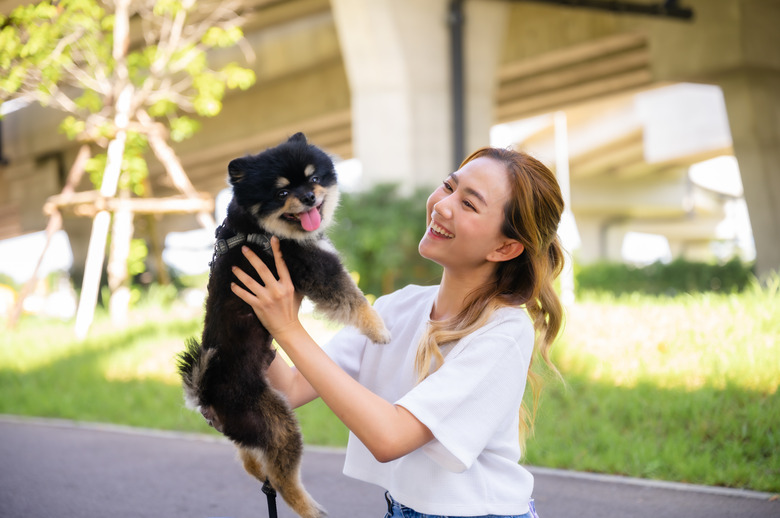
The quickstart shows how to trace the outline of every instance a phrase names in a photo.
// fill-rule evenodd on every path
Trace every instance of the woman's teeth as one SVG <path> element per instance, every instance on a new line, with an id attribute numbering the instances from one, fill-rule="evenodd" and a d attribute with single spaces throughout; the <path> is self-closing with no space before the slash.
<path id="1" fill-rule="evenodd" d="M 456 237 L 453 234 L 449 232 L 445 229 L 439 226 L 434 222 L 431 222 L 430 228 L 432 232 L 443 237 L 450 238 Z"/>

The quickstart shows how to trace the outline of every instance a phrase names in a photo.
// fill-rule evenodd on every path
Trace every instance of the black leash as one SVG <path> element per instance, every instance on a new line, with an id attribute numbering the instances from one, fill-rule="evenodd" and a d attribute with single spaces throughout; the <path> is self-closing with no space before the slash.
<path id="1" fill-rule="evenodd" d="M 269 518 L 278 518 L 277 512 L 276 501 L 276 491 L 271 485 L 267 478 L 262 487 L 262 491 L 266 494 L 269 511 Z"/>

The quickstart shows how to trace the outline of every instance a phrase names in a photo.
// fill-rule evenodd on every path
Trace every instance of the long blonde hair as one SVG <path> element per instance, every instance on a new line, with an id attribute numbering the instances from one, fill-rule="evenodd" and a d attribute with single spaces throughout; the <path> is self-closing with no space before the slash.
<path id="1" fill-rule="evenodd" d="M 507 149 L 485 147 L 476 151 L 464 160 L 460 167 L 477 158 L 486 157 L 505 164 L 512 193 L 505 207 L 502 231 L 506 237 L 517 240 L 524 245 L 524 252 L 514 259 L 499 263 L 493 281 L 474 291 L 461 312 L 453 318 L 430 322 L 420 341 L 415 361 L 415 367 L 420 381 L 437 369 L 444 361 L 440 347 L 459 340 L 483 326 L 497 309 L 505 306 L 524 307 L 532 319 L 536 335 L 531 366 L 538 355 L 554 373 L 558 373 L 550 358 L 550 349 L 562 326 L 563 308 L 553 285 L 554 280 L 562 271 L 564 258 L 557 231 L 563 209 L 563 200 L 559 186 L 553 173 L 539 161 L 524 153 Z M 531 433 L 542 386 L 542 378 L 529 367 L 528 380 L 532 390 L 533 404 L 530 410 L 524 401 L 520 411 L 520 439 L 522 444 Z"/>

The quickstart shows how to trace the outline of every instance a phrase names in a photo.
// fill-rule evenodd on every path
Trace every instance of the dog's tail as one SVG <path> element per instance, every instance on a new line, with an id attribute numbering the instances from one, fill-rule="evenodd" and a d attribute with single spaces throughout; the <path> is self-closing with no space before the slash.
<path id="1" fill-rule="evenodd" d="M 198 409 L 200 405 L 200 384 L 208 365 L 208 361 L 212 355 L 213 350 L 204 352 L 197 340 L 192 338 L 186 341 L 186 349 L 177 355 L 177 368 L 182 380 L 184 391 L 184 397 L 187 408 Z"/>

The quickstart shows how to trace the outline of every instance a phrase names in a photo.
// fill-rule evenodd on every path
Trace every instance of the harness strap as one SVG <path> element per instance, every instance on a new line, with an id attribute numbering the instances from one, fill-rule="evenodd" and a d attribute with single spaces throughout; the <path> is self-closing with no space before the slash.
<path id="1" fill-rule="evenodd" d="M 276 491 L 271 485 L 267 478 L 262 487 L 262 491 L 266 494 L 269 511 L 269 518 L 278 518 L 277 512 L 276 501 Z"/>
<path id="2" fill-rule="evenodd" d="M 261 234 L 250 234 L 238 233 L 234 236 L 227 239 L 220 239 L 216 241 L 214 255 L 217 257 L 226 253 L 231 249 L 236 247 L 245 243 L 249 243 L 258 245 L 262 247 L 266 250 L 270 250 L 271 248 L 269 235 Z"/>
<path id="3" fill-rule="evenodd" d="M 253 233 L 251 234 L 237 233 L 236 235 L 227 239 L 217 239 L 214 246 L 214 250 L 212 258 L 209 264 L 210 271 L 209 276 L 211 277 L 216 259 L 220 256 L 226 254 L 229 250 L 245 243 L 256 244 L 263 248 L 266 252 L 270 252 L 272 248 L 270 242 L 270 235 Z M 219 235 L 224 223 L 215 230 L 215 236 Z"/>

